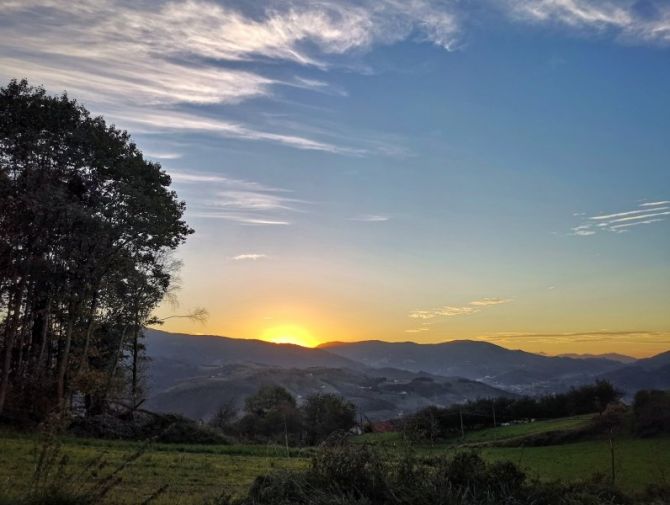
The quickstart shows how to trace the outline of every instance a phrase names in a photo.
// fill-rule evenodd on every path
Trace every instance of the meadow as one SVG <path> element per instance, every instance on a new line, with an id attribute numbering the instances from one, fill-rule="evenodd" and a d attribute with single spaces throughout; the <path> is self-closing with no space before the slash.
<path id="1" fill-rule="evenodd" d="M 144 448 L 138 443 L 89 439 L 66 438 L 61 441 L 60 454 L 68 460 L 64 472 L 72 479 L 85 480 L 84 476 L 92 472 L 103 476 L 140 451 L 140 457 L 125 468 L 121 473 L 122 482 L 114 488 L 106 499 L 106 503 L 132 504 L 141 503 L 167 484 L 166 488 L 151 504 L 202 505 L 204 501 L 225 494 L 239 495 L 245 492 L 256 477 L 278 469 L 300 469 L 308 466 L 310 456 L 304 451 L 291 450 L 288 454 L 285 448 L 276 446 L 250 445 L 215 445 L 155 444 Z M 29 488 L 42 443 L 34 436 L 5 432 L 0 435 L 0 489 L 11 496 L 21 496 Z M 99 469 L 95 462 L 100 457 L 104 462 L 104 467 Z"/>
<path id="2" fill-rule="evenodd" d="M 294 470 L 307 468 L 314 449 L 292 449 L 271 445 L 222 445 L 154 444 L 143 448 L 140 443 L 66 437 L 60 441 L 59 458 L 65 457 L 64 473 L 71 480 L 85 480 L 83 476 L 89 474 L 104 475 L 133 455 L 142 454 L 121 472 L 122 481 L 107 497 L 107 503 L 131 504 L 140 503 L 158 490 L 164 488 L 161 494 L 151 503 L 160 504 L 190 505 L 201 504 L 222 494 L 243 495 L 257 476 L 281 469 Z M 476 450 L 488 461 L 508 460 L 518 465 L 533 479 L 578 481 L 587 479 L 598 473 L 609 477 L 610 467 L 609 443 L 605 440 L 593 440 L 543 447 L 496 447 L 486 443 L 513 439 L 541 432 L 579 428 L 588 421 L 588 415 L 571 418 L 492 428 L 466 434 L 466 438 L 432 445 L 415 445 L 410 449 L 421 455 L 453 454 L 463 449 Z M 615 463 L 617 487 L 628 493 L 640 492 L 650 484 L 670 484 L 670 437 L 643 439 L 623 436 L 615 441 Z M 41 442 L 36 436 L 5 431 L 0 433 L 0 488 L 16 496 L 24 493 L 30 485 Z M 354 437 L 355 442 L 374 445 L 391 457 L 411 448 L 398 433 L 379 433 Z M 106 462 L 103 466 L 91 464 L 99 460 Z"/>

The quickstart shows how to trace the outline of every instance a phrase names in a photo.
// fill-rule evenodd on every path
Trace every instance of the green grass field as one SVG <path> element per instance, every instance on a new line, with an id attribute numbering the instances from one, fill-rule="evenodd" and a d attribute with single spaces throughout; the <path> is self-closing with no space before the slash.
<path id="1" fill-rule="evenodd" d="M 256 477 L 276 469 L 299 469 L 308 466 L 308 455 L 296 450 L 288 458 L 284 447 L 254 445 L 209 446 L 158 444 L 147 449 L 139 459 L 126 468 L 121 474 L 123 481 L 108 497 L 108 503 L 118 503 L 131 504 L 140 503 L 164 485 L 168 485 L 167 491 L 152 503 L 159 504 L 194 505 L 224 493 L 243 494 Z M 19 496 L 30 484 L 40 446 L 35 437 L 24 436 L 3 432 L 0 436 L 0 489 Z M 79 474 L 94 459 L 102 454 L 110 470 L 136 451 L 141 444 L 85 439 L 64 439 L 61 452 L 68 457 L 67 473 Z"/>
<path id="2" fill-rule="evenodd" d="M 414 446 L 414 450 L 427 455 L 450 454 L 465 448 L 477 450 L 487 459 L 492 461 L 509 460 L 523 468 L 530 477 L 545 480 L 559 480 L 574 481 L 587 479 L 597 473 L 610 476 L 610 449 L 608 440 L 591 440 L 560 445 L 537 447 L 490 447 L 491 443 L 518 440 L 524 437 L 552 431 L 578 429 L 586 426 L 592 415 L 579 416 L 479 430 L 467 433 L 464 439 L 457 438 L 437 444 Z M 641 491 L 649 484 L 670 484 L 670 437 L 643 439 L 621 436 L 615 441 L 615 468 L 617 485 L 623 490 L 630 493 Z M 381 433 L 377 434 L 367 434 L 357 438 L 356 442 L 377 445 L 387 450 L 400 450 L 409 446 L 400 433 Z"/>
<path id="3" fill-rule="evenodd" d="M 168 484 L 167 491 L 153 503 L 194 505 L 225 492 L 233 494 L 244 493 L 255 477 L 277 469 L 298 469 L 307 467 L 313 449 L 292 450 L 288 456 L 284 447 L 256 445 L 217 445 L 155 444 L 147 449 L 140 458 L 122 472 L 123 482 L 109 496 L 108 503 L 140 503 L 163 485 Z M 597 472 L 609 475 L 609 445 L 607 441 L 593 440 L 563 445 L 540 447 L 485 447 L 478 449 L 487 460 L 510 460 L 524 468 L 531 477 L 546 480 L 585 480 Z M 623 436 L 615 445 L 617 483 L 625 492 L 637 492 L 652 483 L 670 483 L 670 438 L 638 439 Z M 30 483 L 40 445 L 36 437 L 0 431 L 0 489 L 17 494 L 24 492 Z M 62 441 L 61 453 L 68 456 L 67 472 L 79 473 L 91 461 L 102 454 L 109 470 L 137 451 L 139 443 L 67 438 Z M 469 434 L 464 441 L 467 448 L 477 443 L 512 439 L 545 431 L 572 429 L 582 426 L 589 416 L 487 429 Z M 392 455 L 405 445 L 398 433 L 365 435 L 356 438 L 356 442 L 377 444 Z M 416 446 L 415 451 L 426 455 L 451 454 L 463 448 L 459 440 L 447 443 Z"/>
<path id="4" fill-rule="evenodd" d="M 582 480 L 596 473 L 610 476 L 610 448 L 607 440 L 593 440 L 562 445 L 539 447 L 485 448 L 481 453 L 488 460 L 508 460 L 517 464 L 526 471 L 529 476 L 540 479 L 573 481 Z M 648 439 L 624 438 L 615 441 L 615 461 L 616 483 L 619 488 L 628 493 L 640 492 L 649 484 L 670 484 L 670 437 Z"/>
<path id="5" fill-rule="evenodd" d="M 451 446 L 476 445 L 481 443 L 498 442 L 539 434 L 545 432 L 564 430 L 573 430 L 586 426 L 591 418 L 592 414 L 513 425 L 467 432 L 464 439 L 455 438 L 438 447 Z M 365 434 L 355 439 L 360 443 L 369 443 L 374 445 L 395 446 L 404 444 L 401 433 L 385 433 Z"/>

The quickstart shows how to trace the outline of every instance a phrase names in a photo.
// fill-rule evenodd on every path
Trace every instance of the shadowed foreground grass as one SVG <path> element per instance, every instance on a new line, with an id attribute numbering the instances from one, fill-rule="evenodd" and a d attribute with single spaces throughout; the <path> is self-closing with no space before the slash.
<path id="1" fill-rule="evenodd" d="M 201 505 L 205 499 L 212 498 L 225 492 L 235 495 L 243 495 L 257 476 L 279 469 L 300 469 L 308 467 L 309 458 L 306 454 L 302 456 L 296 451 L 288 458 L 284 448 L 277 447 L 233 445 L 229 446 L 210 446 L 157 444 L 148 448 L 142 456 L 122 473 L 122 483 L 112 491 L 107 499 L 107 503 L 133 504 L 140 503 L 167 483 L 168 489 L 151 504 Z M 36 437 L 2 433 L 0 437 L 0 489 L 15 496 L 24 494 L 30 484 L 39 448 Z M 68 467 L 75 471 L 84 468 L 102 452 L 108 469 L 119 464 L 140 446 L 136 443 L 107 441 L 85 439 L 64 439 L 61 453 L 68 457 Z"/>
<path id="2" fill-rule="evenodd" d="M 225 492 L 237 496 L 243 496 L 256 477 L 278 470 L 296 470 L 308 468 L 313 449 L 292 450 L 289 458 L 284 447 L 255 445 L 221 445 L 155 444 L 122 473 L 123 481 L 107 498 L 107 503 L 132 504 L 140 503 L 167 483 L 167 489 L 152 504 L 198 505 Z M 546 481 L 553 480 L 577 481 L 587 479 L 595 473 L 609 475 L 609 444 L 605 441 L 594 440 L 562 445 L 542 447 L 486 447 L 479 452 L 488 461 L 511 461 L 521 467 L 529 476 Z M 621 490 L 631 493 L 641 491 L 649 484 L 670 484 L 670 437 L 649 439 L 622 438 L 616 442 L 617 483 Z M 25 492 L 30 484 L 39 446 L 36 436 L 0 433 L 0 489 L 17 496 Z M 139 448 L 139 443 L 67 438 L 62 441 L 62 454 L 68 456 L 68 466 L 74 470 L 82 469 L 103 452 L 107 468 L 114 467 Z M 375 436 L 363 436 L 360 440 L 381 442 L 382 449 L 390 458 L 403 452 L 394 433 Z M 416 453 L 427 455 L 455 454 L 459 447 L 452 443 L 415 447 Z M 485 431 L 476 434 L 480 440 L 494 435 Z M 507 430 L 508 435 L 517 437 L 517 430 Z M 533 432 L 541 429 L 540 423 L 534 423 Z M 499 439 L 501 432 L 494 436 Z"/>

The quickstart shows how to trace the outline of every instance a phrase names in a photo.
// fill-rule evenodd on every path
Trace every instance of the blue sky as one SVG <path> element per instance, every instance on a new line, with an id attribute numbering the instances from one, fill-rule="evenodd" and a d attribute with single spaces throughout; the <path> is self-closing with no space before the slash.
<path id="1" fill-rule="evenodd" d="M 670 141 L 670 3 L 663 1 L 536 0 L 261 2 L 80 0 L 0 0 L 0 77 L 25 77 L 55 93 L 66 89 L 94 112 L 129 130 L 146 156 L 162 163 L 188 207 L 187 218 L 197 232 L 182 250 L 181 308 L 162 307 L 163 315 L 203 305 L 211 314 L 206 326 L 176 319 L 168 329 L 252 338 L 295 332 L 305 342 L 366 339 L 437 341 L 469 337 L 542 352 L 618 350 L 642 356 L 670 348 Z"/>

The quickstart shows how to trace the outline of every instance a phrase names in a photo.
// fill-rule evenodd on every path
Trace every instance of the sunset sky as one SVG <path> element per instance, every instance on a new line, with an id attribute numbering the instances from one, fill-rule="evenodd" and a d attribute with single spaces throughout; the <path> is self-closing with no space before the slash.
<path id="1" fill-rule="evenodd" d="M 183 264 L 178 308 L 164 304 L 158 315 L 167 316 L 205 307 L 210 315 L 206 324 L 171 318 L 164 330 L 315 344 L 332 340 L 446 341 L 456 339 L 479 339 L 536 352 L 625 353 L 641 357 L 670 349 L 670 7 L 669 1 L 507 0 L 458 1 L 398 0 L 250 1 L 0 0 L 0 78 L 26 78 L 54 93 L 66 90 L 91 110 L 130 132 L 147 157 L 162 163 L 188 207 L 186 218 L 196 232 L 178 252 Z"/>

